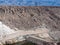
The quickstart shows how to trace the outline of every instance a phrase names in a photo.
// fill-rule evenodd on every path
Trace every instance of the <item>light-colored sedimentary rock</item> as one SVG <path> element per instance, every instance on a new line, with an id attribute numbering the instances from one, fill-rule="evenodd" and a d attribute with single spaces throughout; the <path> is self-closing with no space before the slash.
<path id="1" fill-rule="evenodd" d="M 26 35 L 28 34 L 30 36 L 30 34 L 36 34 L 36 35 L 39 35 L 39 37 L 41 37 L 41 38 L 47 38 L 47 39 L 45 39 L 45 41 L 49 41 L 47 40 L 48 38 L 47 37 L 49 37 L 50 36 L 51 37 L 52 36 L 52 37 L 55 37 L 54 39 L 58 39 L 59 40 L 58 37 L 60 38 L 60 36 L 59 35 L 60 33 L 57 34 L 56 32 L 54 36 L 54 31 L 60 31 L 60 7 L 40 7 L 40 6 L 38 6 L 36 7 L 35 5 L 34 7 L 29 6 L 29 7 L 24 7 L 23 5 L 21 8 L 20 6 L 0 6 L 0 20 L 1 22 L 0 22 L 0 42 L 3 43 L 3 41 L 2 40 L 4 40 L 4 43 L 5 43 L 5 39 L 8 42 L 12 43 L 12 42 L 17 42 L 19 40 L 20 41 L 21 39 L 24 39 L 24 37 Z M 47 29 L 47 32 L 51 32 L 51 33 L 43 33 L 46 32 L 46 30 L 45 29 Z M 36 34 L 38 32 L 40 33 L 41 32 L 42 34 Z M 15 37 L 18 36 L 18 40 Z M 44 30 L 44 32 L 42 33 L 42 30 Z M 24 36 L 19 36 L 19 35 L 24 35 Z M 52 32 L 53 32 L 53 35 L 52 35 Z M 17 33 L 15 33 L 17 31 Z M 44 39 L 42 39 L 44 41 Z M 40 38 L 39 39 L 41 40 Z M 36 30 L 38 30 L 36 31 Z M 39 32 L 39 31 L 41 31 Z M 12 34 L 10 35 L 10 34 Z M 44 35 L 42 36 L 42 35 Z M 55 36 L 56 35 L 56 37 Z M 7 37 L 9 37 L 7 38 Z M 20 38 L 20 40 L 19 39 Z M 10 39 L 12 39 L 10 40 Z M 5 24 L 5 25 L 4 25 Z M 41 29 L 42 28 L 42 29 Z M 27 32 L 28 31 L 28 32 Z M 35 31 L 35 32 L 34 32 Z M 16 35 L 15 35 L 16 34 Z M 35 36 L 35 35 L 34 35 Z M 46 35 L 46 36 L 45 36 Z M 57 36 L 58 35 L 58 36 Z M 37 37 L 38 38 L 38 37 Z M 51 38 L 52 39 L 52 38 Z M 2 41 L 2 42 L 1 41 Z"/>

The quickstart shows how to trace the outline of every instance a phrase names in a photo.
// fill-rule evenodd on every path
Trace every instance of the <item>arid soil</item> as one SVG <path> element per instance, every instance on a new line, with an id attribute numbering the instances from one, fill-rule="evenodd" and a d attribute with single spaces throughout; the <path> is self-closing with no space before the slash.
<path id="1" fill-rule="evenodd" d="M 55 31 L 56 30 L 60 30 L 60 7 L 45 7 L 39 6 L 35 7 L 37 6 L 34 6 L 30 7 L 32 6 L 27 7 L 21 6 L 0 6 L 0 21 L 1 21 L 8 26 L 11 26 L 9 27 L 14 29 L 17 28 L 21 30 L 21 29 L 25 29 L 25 30 L 34 28 L 39 27 L 41 27 L 44 23 L 45 25 L 45 27 L 50 29 L 51 30 Z"/>
<path id="2" fill-rule="evenodd" d="M 2 23 L 8 26 L 13 29 L 17 29 L 16 28 L 20 30 L 24 30 L 22 29 L 26 30 L 30 30 L 38 27 L 45 27 L 49 29 L 51 31 L 55 31 L 60 30 L 60 7 L 46 7 L 38 6 L 34 6 L 30 7 L 32 6 L 27 7 L 23 6 L 0 6 L 0 21 L 2 21 Z M 44 45 L 46 44 L 47 45 L 54 45 L 49 43 L 50 44 L 46 43 L 44 43 Z M 59 44 L 59 43 L 58 42 L 58 44 Z"/>

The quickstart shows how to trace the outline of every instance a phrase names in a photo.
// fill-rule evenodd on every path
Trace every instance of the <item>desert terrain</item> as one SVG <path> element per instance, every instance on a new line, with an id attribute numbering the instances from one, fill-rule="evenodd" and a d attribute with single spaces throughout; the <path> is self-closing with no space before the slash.
<path id="1" fill-rule="evenodd" d="M 11 28 L 16 29 L 17 28 L 21 30 L 24 29 L 24 30 L 28 29 L 26 30 L 31 29 L 33 29 L 37 27 L 40 27 L 44 24 L 46 28 L 50 28 L 49 29 L 54 31 L 59 30 L 60 30 L 60 7 L 42 7 L 38 6 L 37 7 L 35 6 L 34 6 L 30 7 L 32 6 L 27 7 L 21 6 L 23 7 L 15 6 L 0 6 L 0 21 L 1 21 L 5 24 Z"/>
<path id="2" fill-rule="evenodd" d="M 45 28 L 48 29 L 48 31 L 53 31 L 54 32 L 54 31 L 60 31 L 60 7 L 45 7 L 45 6 L 28 6 L 26 7 L 26 6 L 0 6 L 0 24 L 4 26 L 0 26 L 0 29 L 2 27 L 2 30 L 1 31 L 4 31 L 3 29 L 3 27 L 6 27 L 6 28 L 4 28 L 6 32 L 5 33 L 8 32 L 7 34 L 10 34 L 10 32 L 12 33 L 14 33 L 15 31 L 23 30 L 26 31 L 26 30 L 34 30 L 38 28 Z M 8 30 L 6 26 L 8 26 Z M 4 23 L 5 25 L 3 25 Z M 36 31 L 36 32 L 39 30 Z M 7 25 L 5 26 L 5 25 Z M 11 30 L 11 29 L 13 29 Z M 1 35 L 2 33 L 0 35 Z M 2 23 L 1 22 L 2 22 Z M 9 31 L 10 30 L 10 31 Z"/>

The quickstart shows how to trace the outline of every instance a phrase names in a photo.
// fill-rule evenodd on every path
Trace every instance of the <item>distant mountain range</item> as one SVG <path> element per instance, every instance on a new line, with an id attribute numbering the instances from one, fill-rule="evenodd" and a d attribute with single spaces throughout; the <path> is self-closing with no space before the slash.
<path id="1" fill-rule="evenodd" d="M 0 5 L 12 5 L 25 6 L 60 6 L 60 0 L 0 0 Z"/>

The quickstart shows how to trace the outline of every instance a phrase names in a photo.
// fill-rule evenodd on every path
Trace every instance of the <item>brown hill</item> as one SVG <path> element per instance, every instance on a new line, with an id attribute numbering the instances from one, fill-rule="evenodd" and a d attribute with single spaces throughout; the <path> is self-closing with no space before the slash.
<path id="1" fill-rule="evenodd" d="M 23 29 L 31 29 L 36 27 L 40 27 L 44 24 L 45 24 L 47 29 L 48 28 L 51 30 L 60 30 L 60 7 L 45 7 L 39 6 L 35 7 L 37 6 L 30 7 L 32 6 L 27 7 L 19 6 L 0 6 L 0 21 L 1 21 L 5 24 L 9 26 L 14 29 L 14 28 Z"/>

